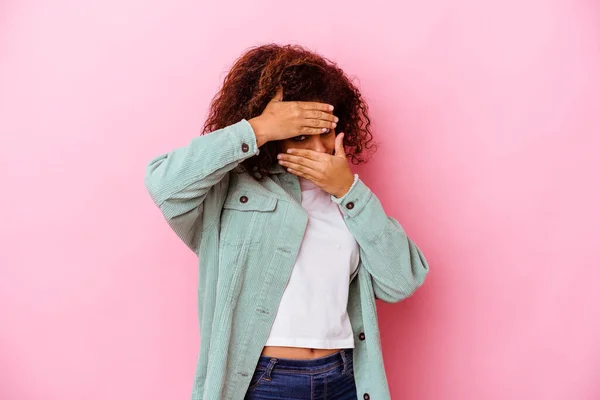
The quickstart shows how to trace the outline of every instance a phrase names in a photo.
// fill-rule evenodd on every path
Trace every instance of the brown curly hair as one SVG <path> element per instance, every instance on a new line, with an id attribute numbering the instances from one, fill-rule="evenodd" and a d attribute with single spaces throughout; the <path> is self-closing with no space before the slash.
<path id="1" fill-rule="evenodd" d="M 339 119 L 336 132 L 344 132 L 344 147 L 353 164 L 367 162 L 363 155 L 366 150 L 376 149 L 376 145 L 372 142 L 371 123 L 368 113 L 368 107 L 359 90 L 335 63 L 319 55 L 300 46 L 269 44 L 250 49 L 237 60 L 225 78 L 222 87 L 212 100 L 208 117 L 201 132 L 205 134 L 238 122 L 243 119 L 247 120 L 260 115 L 279 88 L 283 88 L 283 101 L 316 101 L 334 105 L 334 113 Z M 269 175 L 268 168 L 277 162 L 277 142 L 268 142 L 262 146 L 258 155 L 245 160 L 242 165 L 258 179 Z"/>

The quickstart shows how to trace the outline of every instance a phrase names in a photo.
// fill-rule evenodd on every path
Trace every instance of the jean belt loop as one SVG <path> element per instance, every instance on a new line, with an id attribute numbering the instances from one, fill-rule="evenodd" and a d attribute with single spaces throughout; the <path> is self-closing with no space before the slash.
<path id="1" fill-rule="evenodd" d="M 346 374 L 348 369 L 348 359 L 345 348 L 344 350 L 343 348 L 339 353 L 342 359 L 343 365 L 343 370 L 342 374 Z"/>
<path id="2" fill-rule="evenodd" d="M 275 366 L 278 361 L 277 358 L 271 358 L 266 370 L 264 377 L 265 380 L 270 380 L 271 378 L 271 374 Z"/>

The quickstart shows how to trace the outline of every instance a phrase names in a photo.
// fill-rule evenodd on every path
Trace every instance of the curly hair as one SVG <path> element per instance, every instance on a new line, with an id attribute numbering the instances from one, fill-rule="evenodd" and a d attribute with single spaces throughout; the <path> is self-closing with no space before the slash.
<path id="1" fill-rule="evenodd" d="M 359 90 L 342 70 L 333 62 L 300 46 L 269 44 L 250 49 L 237 60 L 225 78 L 222 87 L 213 99 L 202 132 L 204 134 L 226 127 L 243 119 L 247 120 L 260 115 L 268 103 L 276 94 L 279 88 L 283 88 L 283 101 L 316 101 L 334 105 L 334 113 L 339 119 L 336 132 L 344 132 L 344 147 L 353 164 L 365 163 L 364 151 L 376 148 L 370 128 L 371 123 L 368 113 L 368 107 Z M 277 142 L 268 142 L 262 146 L 259 154 L 246 160 L 242 164 L 257 180 L 269 175 L 268 168 L 277 162 Z"/>

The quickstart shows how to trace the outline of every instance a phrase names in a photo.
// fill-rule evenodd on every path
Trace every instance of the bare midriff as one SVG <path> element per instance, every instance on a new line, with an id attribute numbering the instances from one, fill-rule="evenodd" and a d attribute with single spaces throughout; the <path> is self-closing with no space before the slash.
<path id="1" fill-rule="evenodd" d="M 337 352 L 341 349 L 321 349 L 303 348 L 291 347 L 271 346 L 267 346 L 263 348 L 262 356 L 278 358 L 297 359 L 314 359 L 324 357 Z"/>

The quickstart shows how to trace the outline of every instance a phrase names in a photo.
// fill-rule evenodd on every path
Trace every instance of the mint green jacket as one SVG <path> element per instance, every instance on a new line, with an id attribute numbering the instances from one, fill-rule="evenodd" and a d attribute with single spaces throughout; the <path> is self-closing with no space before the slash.
<path id="1" fill-rule="evenodd" d="M 193 139 L 189 145 L 153 159 L 148 165 L 145 180 L 146 187 L 170 226 L 183 242 L 199 256 L 198 309 L 201 339 L 192 395 L 193 400 L 243 399 L 273 322 L 282 296 L 296 260 L 308 220 L 307 212 L 301 207 L 301 193 L 298 178 L 277 165 L 272 168 L 270 177 L 258 182 L 239 166 L 240 162 L 259 153 L 253 129 L 245 119 L 236 124 Z M 352 280 L 347 308 L 355 336 L 354 371 L 359 398 L 382 400 L 390 398 L 383 362 L 375 301 L 397 302 L 410 296 L 424 281 L 428 268 L 425 258 L 397 221 L 387 216 L 378 199 L 359 178 L 348 193 L 340 199 L 332 198 L 339 206 L 347 226 L 360 246 L 360 261 L 356 278 Z"/>

